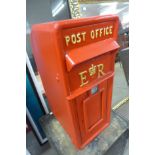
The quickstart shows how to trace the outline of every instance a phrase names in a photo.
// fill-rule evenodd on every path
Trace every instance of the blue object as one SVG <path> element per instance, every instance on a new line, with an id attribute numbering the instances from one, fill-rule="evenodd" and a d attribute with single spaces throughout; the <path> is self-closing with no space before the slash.
<path id="1" fill-rule="evenodd" d="M 41 126 L 39 122 L 40 117 L 42 117 L 45 113 L 45 112 L 41 104 L 41 102 L 38 95 L 35 87 L 31 77 L 27 69 L 26 78 L 26 105 L 29 112 L 31 116 L 30 117 L 32 118 L 33 122 L 37 128 L 40 134 L 39 138 L 40 140 L 40 135 L 42 139 L 45 139 L 46 137 Z"/>

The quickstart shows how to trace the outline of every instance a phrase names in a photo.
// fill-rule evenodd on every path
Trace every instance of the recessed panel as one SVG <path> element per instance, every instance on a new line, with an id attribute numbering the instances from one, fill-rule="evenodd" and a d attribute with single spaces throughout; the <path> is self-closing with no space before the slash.
<path id="1" fill-rule="evenodd" d="M 83 104 L 84 108 L 85 122 L 85 124 L 86 128 L 89 129 L 95 125 L 96 123 L 102 119 L 102 98 L 101 93 L 98 93 L 93 95 L 92 96 L 84 101 L 84 106 Z"/>

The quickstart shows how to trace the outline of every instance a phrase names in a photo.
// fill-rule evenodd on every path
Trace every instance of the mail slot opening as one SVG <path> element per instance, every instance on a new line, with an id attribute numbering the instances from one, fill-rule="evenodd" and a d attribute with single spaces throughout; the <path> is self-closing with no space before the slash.
<path id="1" fill-rule="evenodd" d="M 114 40 L 114 39 L 110 38 L 109 39 L 101 41 L 95 43 L 89 44 L 85 46 L 74 49 L 67 51 L 67 54 L 65 55 L 66 59 L 66 64 L 68 72 L 69 70 L 70 72 L 72 68 L 77 65 L 83 62 L 85 62 L 91 59 L 102 55 L 108 52 L 109 54 L 109 52 L 117 50 L 119 47 L 118 43 Z"/>

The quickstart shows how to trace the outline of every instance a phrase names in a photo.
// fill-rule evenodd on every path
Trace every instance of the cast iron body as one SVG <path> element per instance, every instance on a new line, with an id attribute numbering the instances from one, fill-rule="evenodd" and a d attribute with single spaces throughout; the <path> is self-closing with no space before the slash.
<path id="1" fill-rule="evenodd" d="M 110 121 L 111 105 L 113 82 L 115 57 L 119 47 L 116 41 L 118 32 L 118 17 L 114 15 L 110 15 L 106 16 L 101 16 L 79 19 L 66 20 L 62 21 L 45 23 L 41 24 L 33 25 L 31 36 L 31 42 L 34 56 L 45 90 L 49 104 L 54 114 L 66 131 L 77 148 L 82 148 L 86 145 L 100 133 L 104 129 L 109 125 Z"/>

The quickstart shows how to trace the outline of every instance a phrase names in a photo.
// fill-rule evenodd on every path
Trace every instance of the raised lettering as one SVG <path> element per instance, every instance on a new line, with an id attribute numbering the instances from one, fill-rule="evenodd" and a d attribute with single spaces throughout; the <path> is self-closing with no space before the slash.
<path id="1" fill-rule="evenodd" d="M 78 33 L 77 36 L 77 43 L 80 43 L 81 41 L 80 33 Z"/>
<path id="2" fill-rule="evenodd" d="M 70 37 L 69 36 L 65 36 L 66 45 L 68 46 L 70 39 Z"/>
<path id="3" fill-rule="evenodd" d="M 99 35 L 101 38 L 102 34 L 103 28 L 101 28 L 100 31 Z"/>
<path id="4" fill-rule="evenodd" d="M 104 37 L 106 34 L 106 28 L 104 28 Z"/>
<path id="5" fill-rule="evenodd" d="M 103 64 L 96 65 L 98 66 L 98 78 L 104 75 L 106 73 L 103 72 L 104 66 Z"/>
<path id="6" fill-rule="evenodd" d="M 74 34 L 71 35 L 72 43 L 75 44 L 76 44 L 76 35 Z"/>
<path id="7" fill-rule="evenodd" d="M 83 41 L 85 41 L 86 32 L 83 32 L 81 33 L 83 37 Z"/>
<path id="8" fill-rule="evenodd" d="M 97 29 L 95 30 L 96 34 L 96 38 L 98 38 L 98 33 L 99 29 Z"/>
<path id="9" fill-rule="evenodd" d="M 108 31 L 109 27 L 107 25 L 106 30 L 106 35 L 110 34 L 109 33 Z"/>
<path id="10" fill-rule="evenodd" d="M 112 30 L 113 26 L 110 26 L 109 29 L 109 34 L 112 34 Z"/>
<path id="11" fill-rule="evenodd" d="M 81 79 L 81 83 L 80 87 L 82 87 L 88 83 L 88 80 L 85 79 L 87 78 L 86 75 L 83 75 L 87 73 L 87 71 L 84 71 L 79 73 Z"/>
<path id="12" fill-rule="evenodd" d="M 90 34 L 91 34 L 91 38 L 94 39 L 95 38 L 95 34 L 93 29 Z"/>

